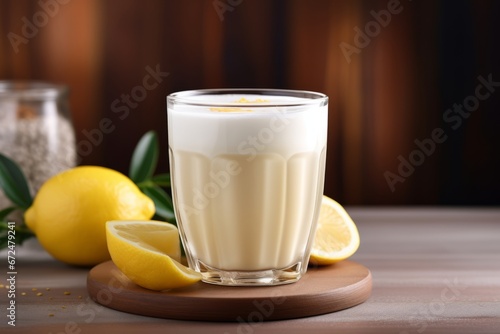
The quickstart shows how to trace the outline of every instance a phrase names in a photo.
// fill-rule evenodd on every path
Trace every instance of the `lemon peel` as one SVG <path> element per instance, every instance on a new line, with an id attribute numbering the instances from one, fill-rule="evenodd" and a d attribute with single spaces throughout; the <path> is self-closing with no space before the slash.
<path id="1" fill-rule="evenodd" d="M 213 107 L 209 108 L 210 111 L 219 112 L 253 112 L 253 110 L 251 109 L 247 109 L 239 107 Z M 246 104 L 255 103 L 265 103 L 269 102 L 269 100 L 258 98 L 254 100 L 249 100 L 245 97 L 241 97 L 241 98 L 233 102 L 234 103 Z"/>

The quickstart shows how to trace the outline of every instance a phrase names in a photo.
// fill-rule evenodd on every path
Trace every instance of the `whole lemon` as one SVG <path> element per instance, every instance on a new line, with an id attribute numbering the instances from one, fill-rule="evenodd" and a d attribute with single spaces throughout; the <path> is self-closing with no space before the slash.
<path id="1" fill-rule="evenodd" d="M 112 220 L 148 220 L 155 214 L 154 202 L 140 191 L 138 187 L 126 176 L 114 170 L 96 166 L 80 166 L 60 173 L 47 180 L 39 190 L 32 205 L 25 213 L 25 220 L 28 227 L 34 232 L 43 248 L 55 258 L 66 263 L 76 265 L 93 265 L 110 259 L 106 241 L 106 222 Z"/>

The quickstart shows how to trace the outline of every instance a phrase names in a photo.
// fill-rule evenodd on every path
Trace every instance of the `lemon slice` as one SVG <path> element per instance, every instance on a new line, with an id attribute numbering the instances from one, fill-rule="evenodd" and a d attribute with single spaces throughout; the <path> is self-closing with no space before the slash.
<path id="1" fill-rule="evenodd" d="M 180 247 L 178 230 L 173 224 L 157 221 L 109 221 L 106 225 L 106 233 L 108 249 L 115 265 L 134 283 L 145 288 L 158 291 L 186 286 L 197 282 L 202 278 L 200 274 L 178 262 L 180 258 Z"/>
<path id="2" fill-rule="evenodd" d="M 326 265 L 335 263 L 342 260 L 346 259 L 355 253 L 359 246 L 360 242 L 359 234 L 355 224 L 342 206 L 334 200 L 326 196 L 323 196 L 318 223 L 317 229 L 313 243 L 310 259 L 310 263 L 316 265 Z"/>

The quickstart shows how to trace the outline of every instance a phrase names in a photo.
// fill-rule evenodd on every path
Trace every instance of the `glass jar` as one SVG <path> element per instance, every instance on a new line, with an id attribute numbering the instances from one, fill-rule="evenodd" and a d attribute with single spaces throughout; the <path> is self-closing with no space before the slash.
<path id="1" fill-rule="evenodd" d="M 66 169 L 74 167 L 76 163 L 76 155 L 75 134 L 72 124 L 68 100 L 68 87 L 41 82 L 19 81 L 0 81 L 0 152 L 15 161 L 23 171 L 28 181 L 33 196 L 45 181 L 52 176 Z M 1 191 L 0 196 L 0 209 L 10 205 L 10 202 Z"/>

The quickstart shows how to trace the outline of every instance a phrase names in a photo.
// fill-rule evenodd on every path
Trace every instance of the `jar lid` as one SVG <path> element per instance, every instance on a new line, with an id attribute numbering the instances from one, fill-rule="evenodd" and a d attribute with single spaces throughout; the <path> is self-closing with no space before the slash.
<path id="1" fill-rule="evenodd" d="M 0 81 L 0 98 L 7 98 L 23 100 L 57 99 L 68 93 L 68 87 L 64 85 L 59 85 L 38 81 Z"/>

